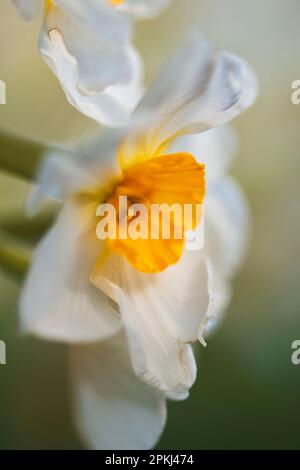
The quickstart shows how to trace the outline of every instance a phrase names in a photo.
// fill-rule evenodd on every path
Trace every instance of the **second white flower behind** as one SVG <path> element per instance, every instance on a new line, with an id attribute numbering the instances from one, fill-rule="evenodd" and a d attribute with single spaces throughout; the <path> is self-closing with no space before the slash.
<path id="1" fill-rule="evenodd" d="M 43 0 L 43 25 L 40 36 L 40 50 L 43 57 L 58 79 L 70 103 L 78 109 L 101 124 L 112 127 L 118 127 L 127 125 L 132 111 L 135 107 L 143 92 L 143 68 L 141 60 L 137 51 L 132 44 L 133 26 L 132 18 L 137 17 L 143 18 L 156 15 L 170 3 L 166 0 Z M 16 5 L 26 19 L 31 21 L 36 14 L 34 0 L 13 0 Z"/>

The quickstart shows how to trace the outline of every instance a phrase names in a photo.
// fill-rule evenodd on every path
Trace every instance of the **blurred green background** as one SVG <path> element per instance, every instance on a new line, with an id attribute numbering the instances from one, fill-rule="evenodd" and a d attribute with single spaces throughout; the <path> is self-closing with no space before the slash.
<path id="1" fill-rule="evenodd" d="M 206 349 L 200 348 L 198 381 L 186 403 L 170 403 L 168 424 L 158 447 L 173 449 L 300 449 L 299 420 L 300 367 L 291 364 L 291 343 L 300 337 L 300 265 L 299 261 L 300 207 L 299 189 L 300 179 L 300 108 L 291 103 L 291 82 L 300 78 L 300 0 L 172 0 L 172 7 L 159 17 L 139 24 L 137 28 L 136 43 L 146 60 L 147 80 L 151 79 L 160 65 L 195 23 L 219 47 L 241 54 L 253 64 L 259 78 L 261 93 L 256 105 L 234 123 L 241 140 L 240 153 L 232 171 L 247 192 L 253 216 L 253 234 L 248 259 L 234 282 L 234 297 L 224 322 L 210 339 Z M 17 306 L 20 283 L 3 272 L 0 276 L 0 338 L 7 343 L 7 366 L 0 366 L 0 449 L 39 449 L 81 448 L 73 428 L 69 405 L 68 374 L 68 352 L 67 347 L 19 336 Z M 21 20 L 9 0 L 0 0 L 0 78 L 7 82 L 7 104 L 0 107 L 0 128 L 40 141 L 59 142 L 73 141 L 95 128 L 95 124 L 84 118 L 68 105 L 55 79 L 39 56 L 37 49 L 39 22 L 27 23 Z M 34 221 L 35 235 L 30 235 L 22 213 L 28 187 L 27 183 L 4 172 L 0 174 L 0 225 L 15 232 L 17 245 L 26 260 L 27 247 L 34 242 L 47 222 L 47 216 Z M 0 153 L 11 152 L 11 143 L 0 137 Z M 25 163 L 32 157 L 32 149 L 24 147 L 22 151 Z M 20 236 L 26 243 L 19 246 Z"/>

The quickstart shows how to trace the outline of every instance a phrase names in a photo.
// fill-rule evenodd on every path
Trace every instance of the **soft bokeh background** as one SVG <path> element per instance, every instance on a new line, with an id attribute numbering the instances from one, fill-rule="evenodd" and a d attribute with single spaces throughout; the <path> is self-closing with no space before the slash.
<path id="1" fill-rule="evenodd" d="M 300 449 L 299 417 L 300 368 L 291 364 L 291 342 L 300 338 L 300 265 L 299 261 L 300 207 L 299 193 L 300 175 L 299 151 L 300 147 L 300 107 L 291 104 L 291 82 L 300 78 L 299 0 L 172 0 L 172 7 L 158 18 L 139 24 L 135 42 L 146 58 L 147 80 L 151 79 L 161 63 L 195 24 L 220 47 L 241 54 L 253 64 L 259 77 L 261 92 L 256 106 L 237 120 L 234 125 L 240 135 L 241 147 L 233 171 L 247 192 L 253 216 L 253 237 L 248 259 L 234 283 L 234 297 L 223 324 L 209 341 L 208 347 L 200 352 L 198 381 L 187 402 L 170 404 L 168 424 L 158 448 L 182 449 Z M 69 407 L 68 372 L 68 352 L 66 347 L 19 336 L 17 306 L 19 282 L 0 272 L 0 338 L 7 342 L 7 366 L 0 366 L 0 449 L 15 448 L 38 449 L 81 448 L 73 428 Z M 39 56 L 36 45 L 40 21 L 31 24 L 21 21 L 9 0 L 0 0 L 0 78 L 7 83 L 7 106 L 0 106 L 0 127 L 39 140 L 54 142 L 70 141 L 95 128 L 94 124 L 81 116 L 68 105 L 55 79 Z M 1 172 L 0 177 L 0 226 L 11 227 L 29 243 L 33 241 L 22 218 L 22 210 L 28 187 L 27 183 Z M 6 142 L 0 140 L 0 153 L 6 150 Z M 36 224 L 36 236 L 44 223 L 39 220 Z M 24 148 L 24 159 L 30 158 L 28 149 Z"/>

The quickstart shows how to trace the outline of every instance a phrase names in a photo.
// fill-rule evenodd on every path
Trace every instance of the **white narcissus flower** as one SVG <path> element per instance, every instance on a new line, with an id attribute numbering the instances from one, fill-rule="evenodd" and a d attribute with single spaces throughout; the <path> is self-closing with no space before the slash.
<path id="1" fill-rule="evenodd" d="M 137 107 L 127 130 L 121 135 L 110 131 L 92 155 L 83 153 L 73 158 L 54 154 L 47 159 L 41 173 L 40 185 L 32 195 L 31 206 L 47 195 L 60 197 L 64 203 L 56 223 L 37 248 L 21 298 L 21 322 L 25 330 L 44 337 L 79 344 L 71 352 L 78 426 L 90 447 L 106 449 L 137 449 L 153 447 L 165 423 L 165 398 L 180 400 L 186 398 L 196 377 L 196 365 L 190 343 L 202 340 L 208 321 L 217 316 L 226 302 L 227 283 L 238 261 L 233 251 L 231 235 L 242 251 L 243 235 L 235 235 L 240 229 L 238 216 L 245 220 L 244 205 L 235 200 L 241 198 L 233 182 L 224 176 L 230 157 L 221 160 L 223 144 L 207 144 L 205 134 L 192 136 L 229 121 L 253 104 L 257 93 L 256 80 L 249 66 L 242 59 L 227 53 L 216 53 L 195 32 L 169 63 Z M 207 167 L 205 210 L 209 240 L 205 240 L 203 250 L 189 251 L 184 248 L 184 240 L 134 240 L 100 241 L 96 235 L 96 208 L 102 202 L 115 202 L 115 196 L 122 194 L 142 202 L 189 203 L 202 203 L 205 195 L 204 164 L 205 154 Z M 225 138 L 222 130 L 209 130 L 207 139 L 216 142 Z M 185 229 L 201 230 L 203 226 L 196 228 L 193 219 Z M 236 211 L 228 197 L 232 192 Z M 220 296 L 219 284 L 225 288 Z M 230 252 L 223 256 L 223 248 Z M 222 234 L 228 228 L 230 234 Z"/>
<path id="2" fill-rule="evenodd" d="M 50 0 L 44 0 L 44 22 L 40 37 L 40 50 L 45 60 L 57 77 L 70 103 L 88 116 L 105 125 L 114 127 L 127 126 L 131 112 L 142 95 L 143 69 L 139 55 L 132 44 L 132 26 L 130 16 L 151 16 L 160 12 L 168 4 L 167 0 Z M 35 12 L 35 6 L 33 0 L 13 0 L 26 19 L 33 19 Z"/>

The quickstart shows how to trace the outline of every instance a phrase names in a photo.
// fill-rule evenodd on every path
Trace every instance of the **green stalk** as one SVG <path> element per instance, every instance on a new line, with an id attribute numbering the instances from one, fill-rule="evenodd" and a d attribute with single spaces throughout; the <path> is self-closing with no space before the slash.
<path id="1" fill-rule="evenodd" d="M 26 245 L 16 238 L 9 235 L 1 229 L 0 232 L 0 267 L 3 272 L 8 275 L 12 278 L 19 281 L 23 279 L 28 269 L 30 263 L 32 251 L 28 245 Z"/>
<path id="2" fill-rule="evenodd" d="M 32 180 L 35 177 L 36 171 L 42 158 L 45 147 L 40 143 L 34 142 L 0 131 L 0 169 L 4 170 L 15 175 L 20 176 L 28 180 Z"/>

